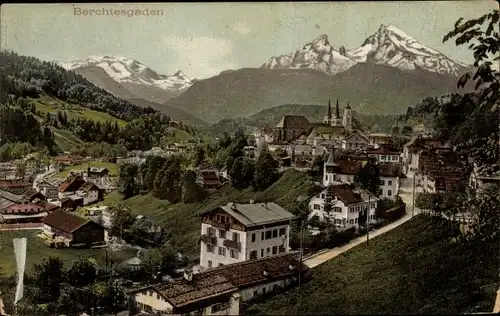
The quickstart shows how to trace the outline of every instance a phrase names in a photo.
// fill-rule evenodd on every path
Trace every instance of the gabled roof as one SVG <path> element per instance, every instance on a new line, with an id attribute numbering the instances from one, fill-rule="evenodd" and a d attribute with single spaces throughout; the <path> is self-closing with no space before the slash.
<path id="1" fill-rule="evenodd" d="M 74 175 L 70 177 L 59 186 L 59 191 L 63 193 L 70 190 L 75 191 L 79 189 L 81 185 L 83 185 L 85 182 L 81 176 L 79 175 Z"/>
<path id="2" fill-rule="evenodd" d="M 304 116 L 289 115 L 285 115 L 279 122 L 276 127 L 279 128 L 289 128 L 302 129 L 306 130 L 310 128 L 310 124 L 306 117 Z"/>
<path id="3" fill-rule="evenodd" d="M 391 146 L 387 145 L 374 149 L 367 151 L 368 154 L 381 155 L 399 155 L 400 153 L 398 150 Z"/>
<path id="4" fill-rule="evenodd" d="M 346 184 L 339 184 L 341 185 L 336 185 L 326 188 L 328 189 L 326 190 L 331 189 L 334 196 L 335 196 L 340 200 L 346 205 L 355 204 L 363 202 L 363 199 L 360 193 L 354 192 L 353 188 L 350 185 Z"/>
<path id="5" fill-rule="evenodd" d="M 386 162 L 384 163 L 380 163 L 379 166 L 380 173 L 380 177 L 398 177 L 402 174 L 401 165 L 398 163 Z"/>
<path id="6" fill-rule="evenodd" d="M 221 206 L 216 209 L 221 209 L 233 217 L 247 227 L 251 227 L 259 225 L 267 224 L 295 219 L 294 215 L 290 213 L 280 206 L 274 203 L 269 202 L 267 203 L 253 203 L 247 204 L 229 203 L 225 206 Z M 203 214 L 213 211 L 213 210 L 205 212 Z"/>
<path id="7" fill-rule="evenodd" d="M 85 183 L 78 189 L 85 192 L 89 192 L 93 190 L 99 190 L 99 187 L 93 183 L 91 182 L 87 182 Z"/>
<path id="8" fill-rule="evenodd" d="M 298 275 L 299 265 L 299 261 L 290 253 L 286 253 L 284 254 L 276 255 L 255 260 L 251 260 L 219 267 L 208 271 L 202 274 L 207 276 L 214 275 L 222 275 L 236 287 L 240 289 L 254 285 L 271 282 L 274 280 L 278 280 L 293 276 Z M 303 264 L 303 269 L 307 271 L 307 266 Z M 267 275 L 264 274 L 265 271 Z"/>
<path id="9" fill-rule="evenodd" d="M 221 274 L 214 274 L 210 276 L 203 274 L 193 274 L 191 282 L 183 278 L 176 279 L 173 283 L 169 283 L 155 286 L 152 287 L 165 298 L 173 307 L 178 308 L 213 297 L 231 293 L 238 290 L 234 285 Z"/>
<path id="10" fill-rule="evenodd" d="M 348 141 L 353 138 L 357 136 L 361 137 L 362 138 L 368 143 L 370 142 L 367 136 L 363 135 L 361 132 L 357 131 L 355 131 L 355 132 L 346 137 L 345 140 Z"/>
<path id="11" fill-rule="evenodd" d="M 75 231 L 82 226 L 90 221 L 90 220 L 71 213 L 60 210 L 58 210 L 46 216 L 44 220 L 44 224 L 48 225 L 61 230 L 65 232 L 71 233 Z"/>

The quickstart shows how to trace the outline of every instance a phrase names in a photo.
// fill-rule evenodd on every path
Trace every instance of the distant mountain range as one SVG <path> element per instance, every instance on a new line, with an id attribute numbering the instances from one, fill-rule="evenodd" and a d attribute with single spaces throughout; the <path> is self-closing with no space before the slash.
<path id="1" fill-rule="evenodd" d="M 132 98 L 140 98 L 155 102 L 163 103 L 170 98 L 179 95 L 190 87 L 193 82 L 180 70 L 173 75 L 161 75 L 156 72 L 142 63 L 132 59 L 120 56 L 93 56 L 87 59 L 70 62 L 58 62 L 61 66 L 68 70 L 72 70 L 80 74 L 93 83 L 120 97 L 127 99 Z"/>
<path id="2" fill-rule="evenodd" d="M 456 76 L 467 70 L 470 66 L 453 60 L 441 53 L 431 48 L 421 44 L 416 40 L 392 25 L 381 25 L 379 29 L 365 40 L 360 46 L 351 50 L 347 50 L 341 45 L 337 51 L 330 45 L 327 35 L 322 35 L 306 45 L 301 49 L 289 54 L 271 58 L 260 67 L 266 69 L 315 69 L 331 75 L 335 75 L 348 69 L 359 63 L 371 63 L 390 66 L 407 71 L 420 69 L 441 74 L 447 74 Z"/>
<path id="3" fill-rule="evenodd" d="M 326 104 L 329 98 L 339 98 L 350 103 L 353 108 L 362 114 L 399 114 L 427 96 L 437 96 L 457 91 L 456 85 L 457 77 L 469 69 L 468 65 L 454 60 L 435 50 L 422 44 L 392 25 L 382 26 L 359 46 L 348 50 L 341 46 L 336 50 L 330 45 L 327 35 L 322 35 L 292 53 L 270 58 L 259 68 L 247 68 L 223 71 L 218 75 L 202 80 L 189 79 L 181 71 L 169 76 L 159 74 L 138 61 L 123 57 L 92 57 L 86 60 L 59 64 L 80 74 L 93 83 L 118 96 L 142 106 L 146 103 L 153 102 L 153 107 L 171 115 L 175 120 L 185 119 L 213 123 L 222 119 L 244 117 L 281 104 Z"/>

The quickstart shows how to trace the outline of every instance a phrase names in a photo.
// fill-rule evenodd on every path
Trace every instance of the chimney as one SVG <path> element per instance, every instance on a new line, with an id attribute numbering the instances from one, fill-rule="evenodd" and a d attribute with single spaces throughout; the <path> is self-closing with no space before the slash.
<path id="1" fill-rule="evenodd" d="M 236 204 L 235 202 L 232 202 L 231 207 L 231 209 L 236 210 L 237 209 Z"/>
<path id="2" fill-rule="evenodd" d="M 249 203 L 252 204 L 254 204 L 255 200 L 254 199 L 250 199 Z"/>
<path id="3" fill-rule="evenodd" d="M 193 273 L 190 271 L 186 271 L 185 269 L 184 273 L 184 277 L 187 281 L 191 282 L 189 281 L 192 281 Z"/>

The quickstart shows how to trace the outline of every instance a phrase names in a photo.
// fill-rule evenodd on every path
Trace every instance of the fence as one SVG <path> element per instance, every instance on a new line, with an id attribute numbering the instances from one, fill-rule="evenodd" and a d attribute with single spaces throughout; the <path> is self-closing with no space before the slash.
<path id="1" fill-rule="evenodd" d="M 21 224 L 0 224 L 0 230 L 5 230 L 24 229 L 42 229 L 43 227 L 43 223 L 25 223 Z"/>

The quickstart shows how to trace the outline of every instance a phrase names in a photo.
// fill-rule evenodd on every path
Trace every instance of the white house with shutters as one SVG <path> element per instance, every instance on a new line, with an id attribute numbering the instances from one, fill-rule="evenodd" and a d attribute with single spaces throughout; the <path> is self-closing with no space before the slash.
<path id="1" fill-rule="evenodd" d="M 391 163 L 387 162 L 379 164 L 380 172 L 380 178 L 381 182 L 380 187 L 380 198 L 384 198 L 395 199 L 399 192 L 400 182 L 400 177 L 402 173 L 401 163 Z"/>
<path id="2" fill-rule="evenodd" d="M 378 198 L 372 195 L 370 196 L 365 192 L 353 189 L 350 185 L 347 184 L 331 185 L 311 198 L 309 202 L 310 214 L 309 219 L 316 215 L 317 215 L 322 222 L 328 217 L 339 228 L 346 229 L 352 227 L 358 227 L 359 217 L 360 212 L 369 209 L 368 219 L 371 223 L 376 220 L 375 212 L 377 205 Z M 329 215 L 324 211 L 325 199 L 330 189 L 333 200 L 333 208 Z"/>
<path id="3" fill-rule="evenodd" d="M 212 268 L 224 265 L 271 256 L 288 252 L 289 248 L 290 225 L 295 216 L 275 203 L 252 203 L 246 204 L 230 203 L 206 212 L 202 214 L 201 235 L 200 265 L 201 269 Z"/>

